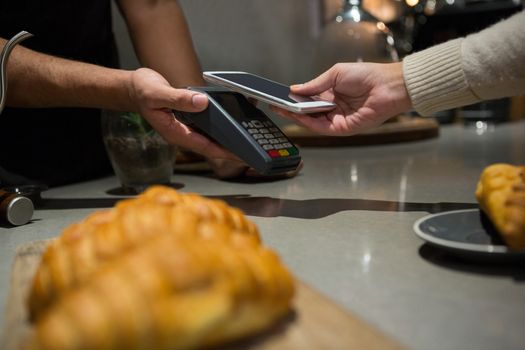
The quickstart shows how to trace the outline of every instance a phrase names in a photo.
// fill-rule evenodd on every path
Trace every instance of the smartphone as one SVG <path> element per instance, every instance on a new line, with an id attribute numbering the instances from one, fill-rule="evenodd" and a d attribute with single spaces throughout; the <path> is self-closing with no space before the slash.
<path id="1" fill-rule="evenodd" d="M 238 156 L 262 175 L 276 175 L 296 170 L 301 161 L 299 150 L 271 120 L 265 113 L 257 108 L 243 95 L 226 88 L 212 87 L 190 87 L 191 90 L 202 92 L 208 95 L 209 103 L 208 108 L 201 112 L 195 112 L 173 111 L 175 117 L 181 122 L 206 135 Z"/>
<path id="2" fill-rule="evenodd" d="M 335 105 L 334 103 L 310 97 L 296 95 L 291 93 L 289 87 L 271 80 L 249 73 L 237 71 L 208 71 L 203 73 L 204 79 L 210 83 L 230 88 L 230 89 L 264 102 L 293 112 L 305 114 L 327 111 L 334 109 Z"/>

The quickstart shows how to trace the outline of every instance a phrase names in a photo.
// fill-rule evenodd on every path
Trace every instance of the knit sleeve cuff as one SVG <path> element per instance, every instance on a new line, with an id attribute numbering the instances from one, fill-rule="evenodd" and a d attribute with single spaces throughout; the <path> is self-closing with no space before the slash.
<path id="1" fill-rule="evenodd" d="M 403 72 L 406 85 L 414 108 L 418 113 L 424 116 L 429 116 L 436 112 L 474 103 L 481 101 L 470 89 L 466 80 L 462 66 L 461 45 L 463 39 L 455 39 L 442 44 L 437 45 L 425 50 L 406 56 L 403 61 Z"/>

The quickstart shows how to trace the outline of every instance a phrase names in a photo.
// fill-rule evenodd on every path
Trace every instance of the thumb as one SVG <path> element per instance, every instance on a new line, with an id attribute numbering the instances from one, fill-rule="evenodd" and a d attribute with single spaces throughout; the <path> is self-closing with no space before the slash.
<path id="1" fill-rule="evenodd" d="M 170 87 L 166 87 L 164 91 L 158 95 L 159 99 L 163 100 L 162 104 L 163 104 L 162 108 L 166 108 L 183 111 L 190 112 L 198 112 L 203 110 L 207 107 L 208 103 L 208 97 L 204 94 L 186 89 L 179 89 Z"/>
<path id="2" fill-rule="evenodd" d="M 323 73 L 317 77 L 307 82 L 302 84 L 292 85 L 290 88 L 292 92 L 301 95 L 309 95 L 309 96 L 321 94 L 321 93 L 334 87 L 337 75 L 337 72 L 334 67 Z"/>

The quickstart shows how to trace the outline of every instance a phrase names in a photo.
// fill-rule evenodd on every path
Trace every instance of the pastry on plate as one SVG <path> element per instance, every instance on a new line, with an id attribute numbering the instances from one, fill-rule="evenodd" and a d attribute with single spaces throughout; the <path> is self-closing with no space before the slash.
<path id="1" fill-rule="evenodd" d="M 525 166 L 516 166 L 508 164 L 494 164 L 484 169 L 479 180 L 476 191 L 476 197 L 483 212 L 487 215 L 506 244 L 512 249 L 525 249 Z"/>

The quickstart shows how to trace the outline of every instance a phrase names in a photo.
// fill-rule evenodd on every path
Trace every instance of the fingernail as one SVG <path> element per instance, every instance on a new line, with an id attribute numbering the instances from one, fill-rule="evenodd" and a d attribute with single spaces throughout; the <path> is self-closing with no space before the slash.
<path id="1" fill-rule="evenodd" d="M 192 103 L 194 107 L 198 108 L 202 108 L 206 106 L 207 104 L 207 97 L 201 94 L 197 94 L 192 97 Z"/>
<path id="2" fill-rule="evenodd" d="M 292 90 L 293 89 L 302 87 L 304 84 L 293 84 L 295 85 L 291 85 Z"/>

